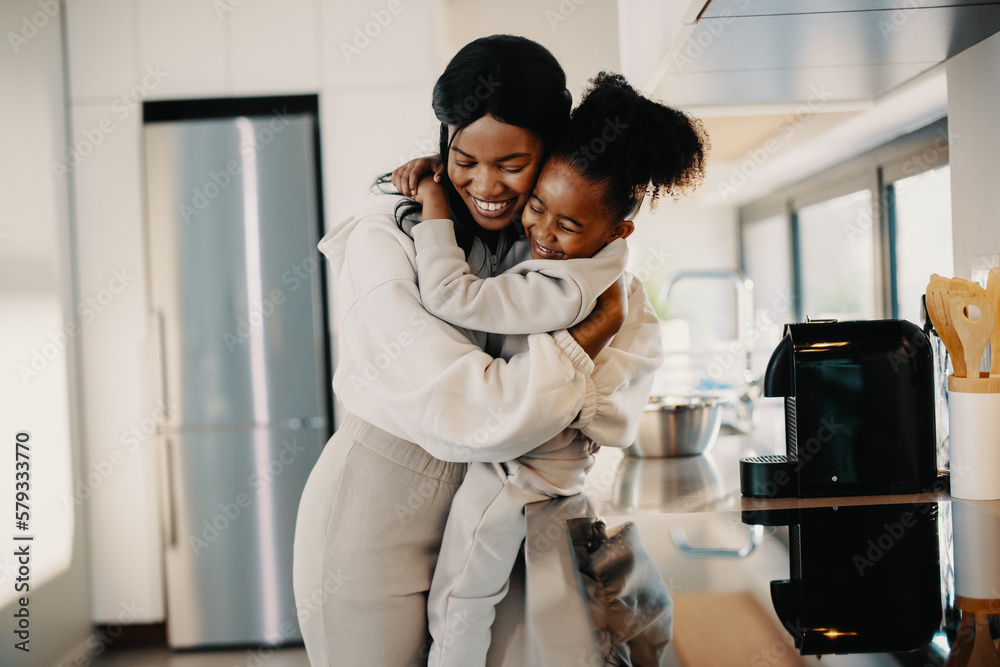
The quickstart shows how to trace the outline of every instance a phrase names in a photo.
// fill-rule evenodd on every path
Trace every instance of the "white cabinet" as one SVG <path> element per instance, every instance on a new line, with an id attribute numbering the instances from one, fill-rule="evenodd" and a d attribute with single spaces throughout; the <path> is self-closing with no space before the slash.
<path id="1" fill-rule="evenodd" d="M 94 0 L 86 2 L 67 3 L 64 9 L 70 29 L 68 33 L 68 52 L 70 95 L 72 100 L 117 97 L 134 85 L 135 72 L 133 22 L 133 2 L 129 0 Z"/>
<path id="2" fill-rule="evenodd" d="M 137 623 L 163 620 L 162 563 L 156 491 L 154 437 L 155 411 L 146 360 L 146 328 L 147 298 L 140 154 L 141 119 L 138 110 L 121 119 L 105 105 L 72 106 L 71 131 L 80 158 L 74 170 L 78 292 L 77 319 L 80 328 L 81 374 L 80 387 L 86 417 L 83 421 L 87 455 L 84 478 L 74 485 L 74 494 L 82 498 L 88 510 L 91 554 L 92 621 L 103 622 L 117 621 L 123 600 L 134 602 Z"/>
<path id="3" fill-rule="evenodd" d="M 232 88 L 237 95 L 314 92 L 320 87 L 318 43 L 322 38 L 318 3 L 314 0 L 287 0 L 283 3 L 244 0 L 225 14 L 224 19 L 229 22 L 232 34 Z"/>
<path id="4" fill-rule="evenodd" d="M 159 0 L 136 0 L 135 9 L 138 14 L 138 33 L 139 71 L 149 67 L 166 73 L 162 81 L 149 95 L 150 99 L 223 96 L 229 94 L 231 85 L 227 77 L 227 50 L 229 46 L 228 14 L 217 11 L 212 2 L 201 0 L 172 0 L 166 3 Z"/>
<path id="5" fill-rule="evenodd" d="M 337 222 L 351 214 L 368 195 L 373 181 L 378 176 L 390 171 L 408 159 L 436 151 L 440 127 L 432 113 L 429 90 L 414 89 L 408 91 L 378 92 L 333 92 L 322 95 L 320 107 L 324 161 L 324 194 L 327 221 Z"/>
<path id="6" fill-rule="evenodd" d="M 426 99 L 429 106 L 431 84 L 439 74 L 433 56 L 436 11 L 432 0 L 366 0 L 347 2 L 340 0 L 322 0 L 324 71 L 327 86 L 342 86 L 346 85 L 372 87 L 399 84 L 411 85 L 426 82 Z"/>

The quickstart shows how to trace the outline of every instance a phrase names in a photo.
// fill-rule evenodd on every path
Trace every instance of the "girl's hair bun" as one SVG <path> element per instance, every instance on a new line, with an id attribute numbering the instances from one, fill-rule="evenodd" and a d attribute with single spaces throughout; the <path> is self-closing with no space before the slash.
<path id="1" fill-rule="evenodd" d="M 711 144 L 702 123 L 681 111 L 649 99 L 634 89 L 621 74 L 601 72 L 590 83 L 579 106 L 572 112 L 570 129 L 552 152 L 552 157 L 569 163 L 588 179 L 604 188 L 604 200 L 609 212 L 615 220 L 630 219 L 647 195 L 652 206 L 664 194 L 677 198 L 696 189 L 704 179 L 706 154 Z"/>

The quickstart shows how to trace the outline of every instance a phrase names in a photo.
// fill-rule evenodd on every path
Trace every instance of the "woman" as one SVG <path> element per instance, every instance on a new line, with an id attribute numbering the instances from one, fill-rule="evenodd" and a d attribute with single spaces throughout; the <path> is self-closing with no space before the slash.
<path id="1" fill-rule="evenodd" d="M 400 197 L 378 196 L 360 213 L 332 230 L 319 245 L 333 264 L 339 357 L 333 386 L 347 413 L 311 474 L 302 495 L 294 543 L 294 587 L 304 640 L 312 665 L 407 666 L 427 662 L 426 597 L 451 500 L 462 479 L 468 461 L 506 461 L 518 457 L 569 428 L 598 428 L 607 444 L 627 444 L 645 400 L 633 377 L 602 371 L 593 361 L 626 319 L 624 295 L 617 282 L 588 319 L 570 331 L 531 335 L 527 351 L 506 360 L 492 358 L 502 339 L 454 328 L 429 315 L 420 304 L 412 239 L 404 232 L 412 223 L 410 202 Z M 434 87 L 433 106 L 441 127 L 441 156 L 447 168 L 442 178 L 468 264 L 482 276 L 497 274 L 523 258 L 507 255 L 517 235 L 515 225 L 543 163 L 545 147 L 566 124 L 571 103 L 562 69 L 545 48 L 521 37 L 493 36 L 471 42 L 454 57 Z M 613 365 L 646 376 L 657 358 Z"/>

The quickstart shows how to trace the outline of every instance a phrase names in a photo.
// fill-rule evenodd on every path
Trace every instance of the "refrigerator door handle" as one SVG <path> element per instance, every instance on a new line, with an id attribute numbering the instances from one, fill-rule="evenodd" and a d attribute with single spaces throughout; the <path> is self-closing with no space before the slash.
<path id="1" fill-rule="evenodd" d="M 161 452 L 161 472 L 160 476 L 161 488 L 161 518 L 165 545 L 169 548 L 173 548 L 177 544 L 176 513 L 174 499 L 174 486 L 172 440 L 168 437 L 163 437 Z"/>

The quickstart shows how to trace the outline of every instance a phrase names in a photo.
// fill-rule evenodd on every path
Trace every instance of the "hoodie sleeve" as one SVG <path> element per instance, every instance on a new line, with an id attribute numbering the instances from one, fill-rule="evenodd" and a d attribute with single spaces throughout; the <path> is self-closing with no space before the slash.
<path id="1" fill-rule="evenodd" d="M 654 374 L 662 366 L 663 357 L 659 319 L 652 307 L 638 278 L 631 274 L 627 274 L 629 281 L 628 312 L 625 323 L 606 348 L 600 352 L 595 360 L 595 369 L 588 380 L 587 396 L 579 417 L 570 425 L 603 446 L 627 447 L 635 440 L 639 419 L 648 402 Z"/>
<path id="2" fill-rule="evenodd" d="M 570 327 L 586 317 L 598 296 L 624 272 L 628 257 L 626 242 L 618 238 L 590 258 L 562 260 L 528 260 L 495 277 L 480 278 L 471 273 L 463 252 L 456 244 L 453 221 L 446 219 L 423 221 L 413 228 L 420 296 L 424 307 L 432 314 L 456 326 L 498 334 L 527 334 L 554 331 Z"/>
<path id="3" fill-rule="evenodd" d="M 438 459 L 450 461 L 506 461 L 520 456 L 556 435 L 580 415 L 593 363 L 569 335 L 534 334 L 528 337 L 528 350 L 506 361 L 486 355 L 464 332 L 431 315 L 422 307 L 416 282 L 415 256 L 410 239 L 390 222 L 370 218 L 357 223 L 347 239 L 342 258 L 334 262 L 340 357 L 334 380 L 335 391 L 345 407 L 367 421 L 419 445 Z"/>

